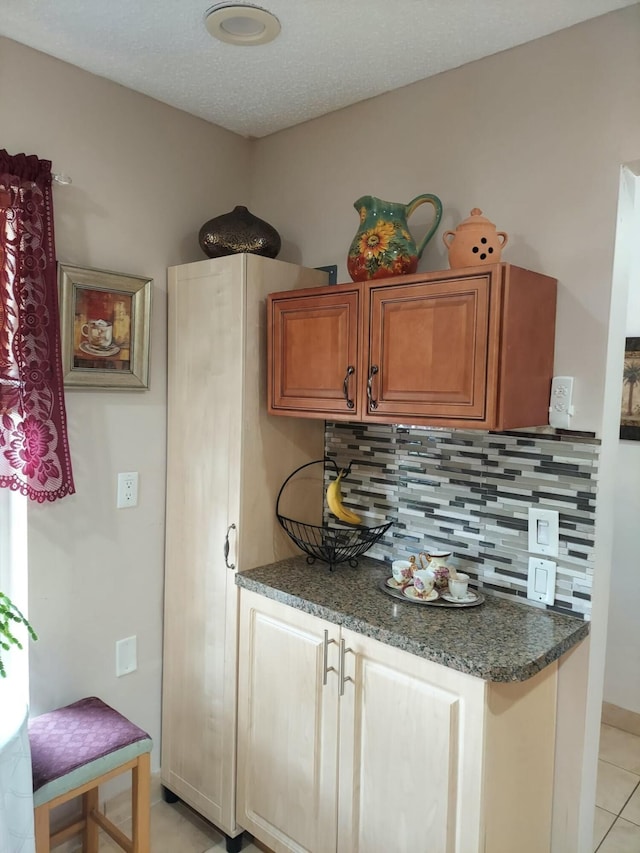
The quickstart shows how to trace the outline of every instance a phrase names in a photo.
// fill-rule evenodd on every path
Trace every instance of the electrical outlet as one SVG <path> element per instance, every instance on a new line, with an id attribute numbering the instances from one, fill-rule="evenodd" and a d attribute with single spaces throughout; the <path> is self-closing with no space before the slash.
<path id="1" fill-rule="evenodd" d="M 552 378 L 551 393 L 549 411 L 549 424 L 556 428 L 569 429 L 571 417 L 574 413 L 574 408 L 572 404 L 572 397 L 574 380 L 573 377 L 556 376 Z"/>
<path id="2" fill-rule="evenodd" d="M 137 637 L 133 636 L 116 642 L 116 676 L 119 677 L 131 673 L 137 669 Z"/>
<path id="3" fill-rule="evenodd" d="M 527 597 L 532 600 L 548 604 L 554 604 L 555 598 L 556 562 L 542 559 L 535 557 L 530 557 L 529 562 L 527 592 Z"/>
<path id="4" fill-rule="evenodd" d="M 138 500 L 138 472 L 126 472 L 118 474 L 117 499 L 117 508 L 127 508 L 137 506 Z"/>

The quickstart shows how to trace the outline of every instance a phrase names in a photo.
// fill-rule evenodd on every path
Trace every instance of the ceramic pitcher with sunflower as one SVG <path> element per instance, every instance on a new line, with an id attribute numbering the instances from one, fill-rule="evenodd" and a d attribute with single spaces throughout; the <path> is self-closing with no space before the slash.
<path id="1" fill-rule="evenodd" d="M 442 216 L 442 203 L 434 194 L 421 194 L 407 204 L 389 202 L 370 196 L 363 196 L 353 203 L 360 216 L 360 225 L 349 250 L 346 267 L 353 281 L 361 281 L 414 273 L 426 245 L 437 229 Z M 407 221 L 416 208 L 426 202 L 434 207 L 434 218 L 428 231 L 417 246 L 409 230 Z"/>

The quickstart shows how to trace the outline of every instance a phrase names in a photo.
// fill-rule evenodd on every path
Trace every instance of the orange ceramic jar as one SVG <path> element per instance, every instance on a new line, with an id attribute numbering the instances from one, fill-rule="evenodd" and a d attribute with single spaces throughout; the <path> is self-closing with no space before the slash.
<path id="1" fill-rule="evenodd" d="M 456 231 L 446 231 L 443 235 L 443 241 L 448 250 L 449 264 L 450 268 L 455 268 L 501 262 L 501 252 L 508 240 L 508 235 L 504 232 L 498 232 L 495 225 L 482 215 L 482 211 L 477 208 L 471 209 L 471 215 L 457 226 Z"/>

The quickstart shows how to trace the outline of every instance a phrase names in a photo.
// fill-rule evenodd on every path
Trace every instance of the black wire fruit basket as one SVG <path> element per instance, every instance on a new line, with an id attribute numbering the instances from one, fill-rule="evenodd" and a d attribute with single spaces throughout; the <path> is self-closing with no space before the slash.
<path id="1" fill-rule="evenodd" d="M 328 524 L 314 525 L 293 519 L 281 514 L 279 510 L 280 498 L 286 486 L 293 477 L 304 469 L 312 465 L 329 463 L 333 465 L 338 475 L 338 467 L 333 460 L 325 458 L 307 463 L 294 470 L 283 483 L 278 494 L 276 504 L 276 516 L 283 529 L 297 546 L 306 554 L 307 563 L 313 564 L 317 559 L 327 563 L 331 572 L 336 565 L 347 561 L 352 568 L 358 565 L 357 558 L 371 548 L 391 526 L 391 522 L 372 527 L 362 525 L 343 527 L 332 527 Z M 350 473 L 351 462 L 343 474 L 343 479 Z"/>

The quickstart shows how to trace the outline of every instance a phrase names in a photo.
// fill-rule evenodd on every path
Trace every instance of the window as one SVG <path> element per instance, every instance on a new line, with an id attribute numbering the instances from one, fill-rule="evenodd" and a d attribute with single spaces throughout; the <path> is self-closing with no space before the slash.
<path id="1" fill-rule="evenodd" d="M 28 607 L 27 536 L 27 498 L 19 493 L 5 488 L 0 490 L 0 590 L 10 597 L 15 604 L 26 616 Z M 24 703 L 28 702 L 28 653 L 29 643 L 27 631 L 20 625 L 16 632 L 23 645 L 23 649 L 2 650 L 2 657 L 7 673 L 12 682 L 11 694 Z"/>

